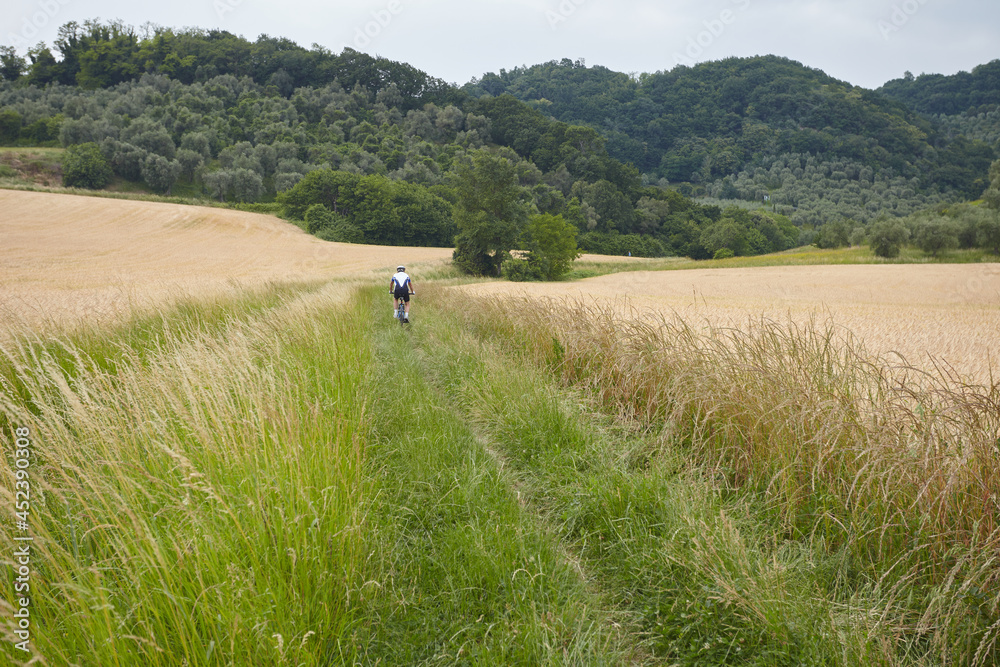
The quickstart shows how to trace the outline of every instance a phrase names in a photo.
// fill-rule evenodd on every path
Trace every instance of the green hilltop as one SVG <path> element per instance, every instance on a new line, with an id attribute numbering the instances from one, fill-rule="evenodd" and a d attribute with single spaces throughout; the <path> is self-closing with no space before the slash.
<path id="1" fill-rule="evenodd" d="M 748 58 L 731 58 L 689 67 L 680 65 L 669 71 L 632 76 L 566 59 L 482 76 L 463 88 L 473 96 L 510 94 L 564 122 L 581 123 L 597 128 L 606 137 L 609 154 L 637 166 L 651 180 L 666 179 L 688 194 L 773 203 L 789 207 L 796 222 L 817 225 L 832 217 L 851 217 L 865 222 L 888 209 L 905 214 L 936 202 L 978 197 L 986 186 L 989 164 L 998 156 L 998 144 L 951 131 L 940 119 L 928 118 L 895 97 L 851 85 L 793 61 L 773 55 Z"/>

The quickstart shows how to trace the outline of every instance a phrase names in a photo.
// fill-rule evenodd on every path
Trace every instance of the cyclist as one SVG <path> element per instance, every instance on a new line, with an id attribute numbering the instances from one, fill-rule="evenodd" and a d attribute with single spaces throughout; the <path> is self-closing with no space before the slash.
<path id="1" fill-rule="evenodd" d="M 392 277 L 390 283 L 390 292 L 393 294 L 394 302 L 393 314 L 395 318 L 400 301 L 404 301 L 404 317 L 403 322 L 408 322 L 408 318 L 410 309 L 410 295 L 415 293 L 411 279 L 405 271 L 405 266 L 399 265 L 396 272 Z"/>

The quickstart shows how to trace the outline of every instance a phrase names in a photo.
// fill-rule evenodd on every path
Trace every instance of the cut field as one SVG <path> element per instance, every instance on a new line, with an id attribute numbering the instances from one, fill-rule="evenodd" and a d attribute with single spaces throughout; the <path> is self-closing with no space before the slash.
<path id="1" fill-rule="evenodd" d="M 390 271 L 401 261 L 422 270 L 450 259 L 451 249 L 350 245 L 325 242 L 271 216 L 224 209 L 35 192 L 1 190 L 0 195 L 0 239 L 4 260 L 0 268 L 0 284 L 4 284 L 0 309 L 6 319 L 19 319 L 35 327 L 47 322 L 63 324 L 84 318 L 92 323 L 117 318 L 132 310 L 167 304 L 181 297 L 221 296 L 271 282 L 303 282 L 370 277 L 373 271 Z"/>
<path id="2" fill-rule="evenodd" d="M 476 294 L 512 294 L 609 305 L 619 310 L 632 310 L 646 318 L 678 315 L 693 327 L 741 327 L 749 321 L 771 320 L 781 323 L 831 325 L 860 339 L 872 353 L 883 355 L 900 354 L 908 363 L 927 368 L 935 360 L 953 366 L 960 374 L 984 381 L 1000 360 L 1000 263 L 977 264 L 792 266 L 619 273 L 568 283 L 531 284 L 491 283 L 464 287 Z"/>

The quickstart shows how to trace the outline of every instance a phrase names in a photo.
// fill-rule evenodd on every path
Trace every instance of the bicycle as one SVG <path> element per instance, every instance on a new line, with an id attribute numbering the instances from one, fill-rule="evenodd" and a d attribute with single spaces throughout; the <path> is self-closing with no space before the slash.
<path id="1" fill-rule="evenodd" d="M 399 299 L 396 311 L 396 318 L 399 322 L 401 326 L 409 323 L 408 318 L 406 314 L 406 304 L 404 299 Z"/>

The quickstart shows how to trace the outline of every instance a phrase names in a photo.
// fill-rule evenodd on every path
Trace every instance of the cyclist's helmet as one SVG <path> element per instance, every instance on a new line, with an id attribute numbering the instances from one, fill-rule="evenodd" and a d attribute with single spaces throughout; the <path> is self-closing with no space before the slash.
<path id="1" fill-rule="evenodd" d="M 400 265 L 398 266 L 397 267 L 397 271 L 401 272 L 405 271 L 405 266 L 401 265 Z"/>

